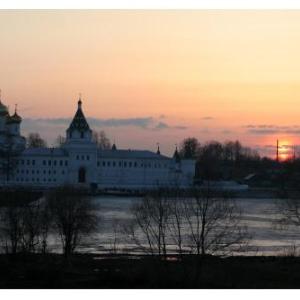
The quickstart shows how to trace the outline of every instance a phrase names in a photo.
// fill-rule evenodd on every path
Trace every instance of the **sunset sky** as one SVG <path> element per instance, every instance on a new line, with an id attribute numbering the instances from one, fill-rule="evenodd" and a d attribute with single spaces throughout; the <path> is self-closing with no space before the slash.
<path id="1" fill-rule="evenodd" d="M 300 11 L 195 11 L 135 11 L 131 10 L 27 11 L 1 11 L 0 13 L 0 87 L 2 91 L 2 101 L 13 110 L 14 104 L 18 102 L 19 112 L 24 119 L 23 126 L 24 135 L 32 131 L 37 131 L 48 140 L 50 145 L 58 134 L 63 134 L 75 112 L 79 93 L 82 93 L 83 107 L 92 128 L 106 131 L 111 140 L 115 140 L 119 148 L 156 149 L 156 143 L 160 142 L 162 153 L 167 154 L 173 153 L 175 145 L 188 136 L 196 136 L 201 141 L 238 139 L 244 144 L 258 149 L 265 155 L 274 155 L 277 137 L 283 145 L 300 145 Z"/>

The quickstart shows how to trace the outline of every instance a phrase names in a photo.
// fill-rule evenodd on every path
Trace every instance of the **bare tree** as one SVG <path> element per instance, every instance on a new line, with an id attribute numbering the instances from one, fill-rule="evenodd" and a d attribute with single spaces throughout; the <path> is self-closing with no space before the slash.
<path id="1" fill-rule="evenodd" d="M 70 186 L 66 186 L 57 189 L 48 195 L 47 198 L 51 212 L 54 226 L 60 236 L 62 244 L 63 252 L 67 257 L 74 252 L 76 248 L 80 243 L 82 237 L 89 234 L 96 227 L 97 221 L 96 215 L 93 207 L 91 198 L 85 197 L 82 191 Z"/>
<path id="2" fill-rule="evenodd" d="M 47 147 L 47 142 L 38 134 L 40 133 L 29 133 L 28 138 L 27 136 L 26 142 L 27 148 L 34 148 Z"/>
<path id="3" fill-rule="evenodd" d="M 6 252 L 15 254 L 18 252 L 25 252 L 29 253 L 36 252 L 39 246 L 41 249 L 45 249 L 44 242 L 47 238 L 44 228 L 50 226 L 50 219 L 45 218 L 46 208 L 42 200 L 30 201 L 26 201 L 25 197 L 21 197 L 17 191 L 16 195 L 11 197 L 9 200 L 1 210 L 1 217 L 2 231 L 5 243 Z M 9 192 L 5 195 L 8 196 Z"/>
<path id="4" fill-rule="evenodd" d="M 185 139 L 181 142 L 180 149 L 180 153 L 183 158 L 188 159 L 196 158 L 198 154 L 200 148 L 200 144 L 198 140 L 197 139 L 193 137 L 190 137 Z"/>
<path id="5" fill-rule="evenodd" d="M 112 254 L 117 254 L 118 250 L 119 250 L 118 246 L 119 240 L 119 234 L 122 230 L 122 224 L 118 221 L 120 220 L 115 219 L 112 223 L 112 230 L 113 230 L 112 234 L 111 245 L 111 249 L 110 249 Z"/>
<path id="6" fill-rule="evenodd" d="M 184 227 L 186 220 L 185 222 L 184 208 L 182 195 L 181 195 L 177 192 L 175 196 L 171 199 L 169 203 L 170 205 L 170 216 L 168 226 L 170 233 L 171 238 L 172 240 L 175 244 L 177 248 L 179 254 L 182 255 L 183 253 L 183 248 L 185 244 Z"/>
<path id="7" fill-rule="evenodd" d="M 62 147 L 65 143 L 66 142 L 66 138 L 64 136 L 60 135 L 58 135 L 55 141 L 55 145 L 58 147 Z"/>
<path id="8" fill-rule="evenodd" d="M 192 191 L 192 196 L 184 200 L 184 212 L 186 221 L 188 226 L 190 246 L 193 252 L 194 252 L 198 255 L 213 254 L 223 254 L 232 252 L 234 246 L 238 247 L 247 242 L 250 237 L 245 226 L 241 224 L 241 212 L 238 208 L 230 195 L 226 193 L 222 193 L 214 191 L 208 188 L 204 190 L 196 190 Z"/>
<path id="9" fill-rule="evenodd" d="M 290 226 L 294 226 L 299 227 L 300 225 L 300 189 L 295 189 L 297 190 L 289 191 L 285 190 L 284 192 L 279 193 L 279 198 L 275 203 L 277 210 L 277 219 L 275 219 L 274 224 L 278 228 L 282 230 L 282 229 L 286 229 Z"/>
<path id="10" fill-rule="evenodd" d="M 21 247 L 22 233 L 22 217 L 21 219 L 22 213 L 22 208 L 11 203 L 2 209 L 1 214 L 2 232 L 4 240 L 4 246 L 7 253 L 15 254 L 19 251 Z"/>
<path id="11" fill-rule="evenodd" d="M 94 142 L 98 145 L 99 148 L 104 149 L 110 149 L 111 147 L 111 143 L 105 132 L 102 130 L 98 132 L 94 131 L 93 132 L 92 137 Z"/>
<path id="12" fill-rule="evenodd" d="M 136 244 L 145 250 L 150 252 L 152 254 L 157 254 L 166 257 L 167 253 L 167 246 L 168 224 L 169 219 L 170 215 L 170 209 L 169 200 L 165 193 L 161 190 L 145 197 L 143 199 L 140 203 L 135 204 L 132 208 L 133 220 L 129 226 L 129 230 L 132 237 Z M 144 239 L 147 244 L 146 249 L 143 245 Z"/>

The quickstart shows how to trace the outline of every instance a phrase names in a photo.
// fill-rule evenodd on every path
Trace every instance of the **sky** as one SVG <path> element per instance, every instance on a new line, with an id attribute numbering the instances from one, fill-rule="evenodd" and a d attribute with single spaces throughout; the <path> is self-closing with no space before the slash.
<path id="1" fill-rule="evenodd" d="M 173 153 L 175 146 L 187 137 L 194 136 L 202 143 L 212 140 L 226 141 L 239 139 L 242 143 L 258 150 L 264 155 L 274 156 L 277 138 L 282 146 L 281 152 L 290 152 L 293 144 L 300 151 L 300 46 L 300 10 L 287 11 L 191 10 L 80 10 L 16 11 L 0 10 L 0 87 L 2 91 L 2 102 L 9 106 L 11 112 L 17 102 L 19 114 L 23 117 L 22 130 L 24 135 L 36 130 L 52 145 L 57 135 L 63 134 L 76 110 L 79 93 L 82 94 L 84 112 L 92 128 L 96 130 L 104 130 L 119 148 L 130 148 L 155 150 L 159 142 L 162 153 L 169 155 Z"/>

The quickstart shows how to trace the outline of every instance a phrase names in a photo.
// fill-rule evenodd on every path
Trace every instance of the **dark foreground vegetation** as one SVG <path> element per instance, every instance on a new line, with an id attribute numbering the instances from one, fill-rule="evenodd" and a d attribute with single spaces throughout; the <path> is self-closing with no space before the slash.
<path id="1" fill-rule="evenodd" d="M 186 256 L 181 261 L 173 260 L 163 261 L 151 256 L 136 257 L 120 256 L 101 256 L 82 254 L 76 254 L 66 260 L 64 256 L 56 254 L 41 255 L 36 254 L 27 256 L 20 255 L 8 257 L 4 255 L 0 256 L 0 288 L 300 288 L 300 258 L 294 257 L 234 257 L 222 258 L 210 256 L 200 259 L 195 256 Z"/>

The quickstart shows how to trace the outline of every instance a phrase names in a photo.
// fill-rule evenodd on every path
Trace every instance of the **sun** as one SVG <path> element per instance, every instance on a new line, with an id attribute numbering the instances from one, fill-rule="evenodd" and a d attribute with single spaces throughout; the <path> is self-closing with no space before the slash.
<path id="1" fill-rule="evenodd" d="M 285 139 L 279 141 L 278 150 L 278 157 L 280 161 L 284 161 L 289 159 L 292 155 L 292 145 L 293 145 L 292 141 Z"/>

